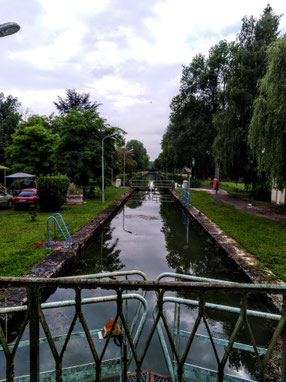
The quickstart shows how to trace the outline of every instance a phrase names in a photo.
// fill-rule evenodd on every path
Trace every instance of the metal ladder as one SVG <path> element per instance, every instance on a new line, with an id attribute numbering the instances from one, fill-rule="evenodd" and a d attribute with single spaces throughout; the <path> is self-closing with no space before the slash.
<path id="1" fill-rule="evenodd" d="M 47 218 L 47 248 L 50 249 L 49 229 L 49 222 L 51 218 L 54 222 L 54 244 L 58 243 L 57 242 L 56 233 L 56 227 L 58 227 L 63 236 L 65 240 L 65 247 L 63 248 L 67 248 L 71 246 L 71 238 L 70 234 L 68 230 L 61 214 L 57 213 L 53 216 L 51 216 Z M 67 236 L 67 238 L 57 219 L 56 216 L 58 216 L 61 220 L 63 226 L 66 232 Z"/>

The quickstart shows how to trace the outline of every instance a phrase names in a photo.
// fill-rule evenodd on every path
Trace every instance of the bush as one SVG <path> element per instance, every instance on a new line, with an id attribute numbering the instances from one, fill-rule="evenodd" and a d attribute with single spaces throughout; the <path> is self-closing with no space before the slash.
<path id="1" fill-rule="evenodd" d="M 251 197 L 259 201 L 270 201 L 271 199 L 271 191 L 267 185 L 263 184 L 257 184 L 253 186 L 253 188 L 250 193 Z"/>
<path id="2" fill-rule="evenodd" d="M 60 209 L 66 200 L 67 192 L 70 181 L 68 177 L 63 175 L 56 176 L 43 176 L 38 179 L 38 193 L 40 205 L 40 209 L 46 211 L 56 211 Z"/>
<path id="3" fill-rule="evenodd" d="M 190 179 L 190 188 L 200 188 L 201 186 L 201 181 L 196 179 Z"/>
<path id="4" fill-rule="evenodd" d="M 105 176 L 104 179 L 104 188 L 105 190 L 107 186 L 112 186 L 111 180 L 109 176 Z M 101 190 L 102 186 L 102 178 L 101 176 L 96 179 L 95 183 Z"/>

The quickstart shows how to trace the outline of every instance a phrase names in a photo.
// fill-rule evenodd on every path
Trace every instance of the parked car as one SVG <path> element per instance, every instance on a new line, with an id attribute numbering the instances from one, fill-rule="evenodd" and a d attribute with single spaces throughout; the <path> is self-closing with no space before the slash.
<path id="1" fill-rule="evenodd" d="M 28 188 L 30 189 L 25 189 L 20 191 L 17 196 L 14 196 L 13 199 L 14 208 L 16 209 L 21 207 L 25 207 L 34 206 L 38 208 L 39 204 L 39 201 L 37 193 L 37 189 L 33 188 Z"/>
<path id="2" fill-rule="evenodd" d="M 36 180 L 26 179 L 25 180 L 19 181 L 16 180 L 11 184 L 9 193 L 10 192 L 13 196 L 18 196 L 19 193 L 24 189 L 35 189 L 37 188 L 37 184 Z"/>
<path id="3" fill-rule="evenodd" d="M 37 184 L 36 180 L 26 179 L 22 181 L 21 181 L 20 185 L 20 189 L 35 188 L 37 188 Z"/>
<path id="4" fill-rule="evenodd" d="M 4 207 L 11 208 L 13 204 L 13 196 L 3 191 L 0 191 L 0 207 Z"/>

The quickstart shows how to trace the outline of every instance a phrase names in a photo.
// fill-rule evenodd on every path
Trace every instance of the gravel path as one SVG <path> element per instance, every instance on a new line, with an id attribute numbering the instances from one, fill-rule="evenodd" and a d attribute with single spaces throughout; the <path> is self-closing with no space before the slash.
<path id="1" fill-rule="evenodd" d="M 286 223 L 286 212 L 281 211 L 270 208 L 262 205 L 258 205 L 248 201 L 233 196 L 223 190 L 218 190 L 218 199 L 237 208 L 259 216 L 277 221 L 284 222 Z M 208 193 L 212 194 L 215 198 L 215 191 L 211 189 L 193 189 L 193 190 L 210 192 Z"/>

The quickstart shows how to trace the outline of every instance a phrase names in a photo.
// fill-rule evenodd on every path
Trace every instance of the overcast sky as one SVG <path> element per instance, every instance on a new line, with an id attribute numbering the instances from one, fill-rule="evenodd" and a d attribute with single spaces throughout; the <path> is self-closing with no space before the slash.
<path id="1" fill-rule="evenodd" d="M 151 159 L 155 159 L 161 151 L 160 142 L 168 123 L 170 101 L 178 92 L 183 64 L 188 64 L 194 55 L 200 52 L 206 54 L 211 46 L 223 39 L 234 40 L 241 27 L 241 20 L 244 15 L 259 17 L 268 1 L 253 0 L 116 0 L 0 0 L 0 23 L 15 21 L 21 26 L 21 30 L 16 34 L 1 39 L 0 75 L 1 81 L 0 90 L 6 95 L 11 94 L 19 99 L 24 109 L 29 108 L 31 113 L 48 115 L 56 111 L 52 101 L 57 101 L 57 95 L 64 97 L 66 88 L 75 89 L 79 92 L 89 92 L 92 99 L 100 103 L 100 114 L 112 125 L 117 126 L 127 131 L 126 140 L 135 139 L 142 141 Z M 272 0 L 270 3 L 276 15 L 286 13 L 286 0 Z M 281 20 L 280 29 L 284 34 L 286 30 L 286 21 L 284 15 Z"/>

